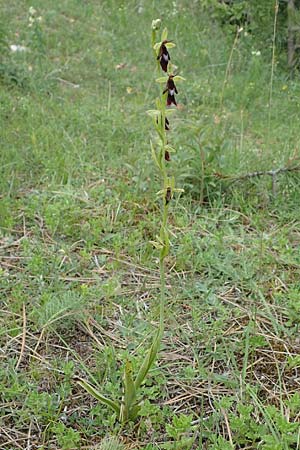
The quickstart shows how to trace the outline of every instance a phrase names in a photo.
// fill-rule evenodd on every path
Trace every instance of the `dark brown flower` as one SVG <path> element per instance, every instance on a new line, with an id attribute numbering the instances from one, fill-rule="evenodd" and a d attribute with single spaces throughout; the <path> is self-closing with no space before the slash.
<path id="1" fill-rule="evenodd" d="M 167 206 L 171 200 L 172 196 L 172 191 L 171 187 L 168 187 L 166 191 L 166 193 L 165 200 Z"/>
<path id="2" fill-rule="evenodd" d="M 174 77 L 174 75 L 169 75 L 169 78 L 168 78 L 165 90 L 164 89 L 163 94 L 167 92 L 168 92 L 167 100 L 167 104 L 169 107 L 172 103 L 173 104 L 177 107 L 177 103 L 175 97 L 175 93 L 178 94 L 178 92 L 173 79 Z"/>
<path id="3" fill-rule="evenodd" d="M 166 46 L 165 44 L 166 44 L 171 41 L 165 40 L 164 40 L 161 45 L 159 51 L 159 53 L 157 57 L 157 60 L 159 60 L 161 67 L 163 71 L 167 72 L 167 70 L 168 64 L 170 60 L 170 56 Z"/>

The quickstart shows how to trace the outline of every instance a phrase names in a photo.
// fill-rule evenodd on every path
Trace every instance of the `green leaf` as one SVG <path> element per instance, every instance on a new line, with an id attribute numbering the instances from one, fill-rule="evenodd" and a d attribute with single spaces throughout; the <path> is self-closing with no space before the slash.
<path id="1" fill-rule="evenodd" d="M 133 405 L 130 410 L 129 417 L 129 418 L 131 421 L 135 421 L 135 419 L 136 419 L 141 408 L 141 407 L 140 403 L 136 403 L 138 404 Z"/>
<path id="2" fill-rule="evenodd" d="M 116 402 L 104 396 L 94 387 L 85 380 L 78 377 L 77 378 L 76 376 L 75 381 L 91 395 L 95 398 L 100 402 L 113 409 L 119 417 L 120 413 L 120 405 Z"/>
<path id="3" fill-rule="evenodd" d="M 121 406 L 120 413 L 120 422 L 124 423 L 131 419 L 131 408 L 135 405 L 136 401 L 136 390 L 132 375 L 132 366 L 131 362 L 127 360 L 125 364 L 124 375 L 124 393 Z"/>
<path id="4" fill-rule="evenodd" d="M 167 28 L 163 28 L 165 29 L 162 31 L 161 37 L 161 41 L 167 40 L 168 32 Z"/>
<path id="5" fill-rule="evenodd" d="M 154 362 L 158 352 L 160 345 L 163 331 L 164 330 L 160 329 L 157 334 L 154 338 L 153 342 L 140 368 L 134 384 L 135 384 L 135 389 L 138 390 Z"/>

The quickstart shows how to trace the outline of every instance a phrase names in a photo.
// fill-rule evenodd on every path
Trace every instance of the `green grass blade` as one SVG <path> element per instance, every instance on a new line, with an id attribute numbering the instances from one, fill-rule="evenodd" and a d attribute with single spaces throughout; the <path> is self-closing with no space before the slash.
<path id="1" fill-rule="evenodd" d="M 280 434 L 278 431 L 274 422 L 266 409 L 259 399 L 256 393 L 252 387 L 248 385 L 247 384 L 246 389 L 247 391 L 250 395 L 255 405 L 256 405 L 264 419 L 266 424 L 268 427 L 276 443 L 280 444 Z"/>

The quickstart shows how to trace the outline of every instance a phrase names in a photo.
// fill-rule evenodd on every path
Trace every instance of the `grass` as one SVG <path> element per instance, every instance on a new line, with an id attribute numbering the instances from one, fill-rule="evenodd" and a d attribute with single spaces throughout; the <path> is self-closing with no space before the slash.
<path id="1" fill-rule="evenodd" d="M 6 450 L 44 448 L 75 449 L 80 448 L 243 449 L 284 450 L 300 448 L 299 343 L 299 178 L 296 171 L 278 174 L 276 193 L 273 197 L 270 177 L 248 178 L 233 182 L 233 178 L 256 171 L 297 165 L 299 154 L 299 80 L 290 78 L 282 66 L 283 55 L 277 53 L 270 106 L 270 83 L 273 47 L 244 32 L 237 40 L 228 66 L 234 38 L 205 17 L 198 2 L 141 2 L 109 0 L 84 2 L 68 0 L 58 3 L 36 0 L 33 5 L 43 18 L 39 34 L 28 27 L 28 2 L 11 1 L 2 7 L 8 43 L 23 45 L 32 51 L 5 54 L 1 82 L 1 104 L 2 138 L 0 192 L 1 311 L 0 320 L 1 396 L 0 447 Z M 119 396 L 124 359 L 130 354 L 137 369 L 155 326 L 158 312 L 159 274 L 157 256 L 150 243 L 159 229 L 159 207 L 155 196 L 160 187 L 149 152 L 151 121 L 145 114 L 155 96 L 153 57 L 149 43 L 151 20 L 161 16 L 177 46 L 176 55 L 181 75 L 188 79 L 178 94 L 180 108 L 171 133 L 178 153 L 171 158 L 178 184 L 186 191 L 171 207 L 172 248 L 167 260 L 168 309 L 161 358 L 143 387 L 144 400 L 138 423 L 123 431 L 113 416 L 74 383 L 73 376 L 88 377 L 107 396 Z"/>

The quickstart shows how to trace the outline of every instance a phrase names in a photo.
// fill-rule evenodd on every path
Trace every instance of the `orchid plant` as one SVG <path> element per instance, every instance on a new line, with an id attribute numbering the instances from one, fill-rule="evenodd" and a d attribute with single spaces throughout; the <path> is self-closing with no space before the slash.
<path id="1" fill-rule="evenodd" d="M 157 63 L 158 71 L 160 68 L 167 74 L 163 77 L 159 77 L 156 81 L 165 84 L 165 88 L 160 92 L 160 96 L 156 100 L 156 109 L 147 111 L 147 114 L 153 118 L 153 122 L 157 137 L 154 143 L 151 139 L 150 144 L 152 156 L 161 178 L 161 189 L 157 194 L 161 201 L 161 209 L 162 219 L 159 233 L 151 243 L 159 251 L 160 285 L 159 322 L 157 331 L 136 376 L 134 376 L 131 362 L 127 359 L 124 369 L 123 381 L 124 391 L 121 401 L 116 401 L 102 395 L 97 389 L 84 379 L 76 378 L 77 383 L 99 401 L 112 409 L 122 424 L 136 420 L 141 404 L 138 398 L 138 391 L 154 363 L 160 348 L 164 330 L 166 297 L 165 264 L 165 259 L 169 253 L 170 245 L 170 235 L 168 227 L 168 212 L 174 193 L 182 191 L 176 188 L 174 177 L 170 175 L 168 166 L 171 160 L 171 155 L 176 150 L 169 144 L 168 135 L 170 128 L 169 116 L 176 111 L 177 102 L 175 97 L 178 93 L 176 83 L 185 80 L 181 77 L 173 74 L 170 59 L 169 49 L 175 47 L 175 42 L 168 40 L 168 32 L 166 28 L 162 31 L 160 42 L 155 41 L 162 22 L 158 19 L 152 22 L 152 46 Z"/>

